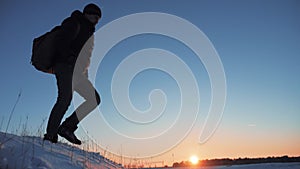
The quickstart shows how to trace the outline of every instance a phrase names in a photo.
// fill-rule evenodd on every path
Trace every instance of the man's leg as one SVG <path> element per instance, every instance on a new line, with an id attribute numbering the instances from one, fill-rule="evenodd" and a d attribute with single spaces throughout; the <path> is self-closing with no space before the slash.
<path id="1" fill-rule="evenodd" d="M 74 90 L 84 98 L 85 100 L 72 114 L 72 115 L 67 118 L 62 124 L 59 128 L 67 130 L 73 133 L 68 133 L 69 136 L 67 136 L 68 138 L 64 137 L 67 139 L 71 142 L 72 142 L 76 144 L 82 143 L 78 140 L 74 134 L 74 132 L 77 128 L 77 124 L 93 110 L 100 104 L 100 97 L 98 93 L 91 83 L 87 78 L 82 78 L 84 79 L 80 79 L 80 82 L 74 85 Z"/>
<path id="2" fill-rule="evenodd" d="M 59 64 L 55 66 L 55 74 L 57 82 L 58 94 L 56 102 L 53 108 L 52 109 L 48 122 L 47 129 L 47 134 L 46 134 L 44 139 L 49 140 L 53 142 L 57 142 L 57 136 L 58 128 L 64 115 L 68 108 L 71 102 L 72 98 L 73 91 L 72 88 L 72 67 L 69 66 L 64 64 Z"/>
<path id="3" fill-rule="evenodd" d="M 78 85 L 74 86 L 74 90 L 86 100 L 76 109 L 72 115 L 75 113 L 78 119 L 78 122 L 85 118 L 85 117 L 99 105 L 101 101 L 100 97 L 97 91 L 93 86 L 91 82 L 86 78 L 83 78 L 79 83 Z"/>

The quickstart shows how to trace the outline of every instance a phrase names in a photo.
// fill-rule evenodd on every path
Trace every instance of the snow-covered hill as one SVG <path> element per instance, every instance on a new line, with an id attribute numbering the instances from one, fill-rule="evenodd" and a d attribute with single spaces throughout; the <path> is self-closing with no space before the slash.
<path id="1" fill-rule="evenodd" d="M 85 151 L 73 146 L 63 143 L 53 144 L 47 141 L 44 142 L 40 137 L 24 136 L 18 136 L 10 134 L 5 134 L 0 131 L 0 169 L 84 169 L 111 169 L 122 168 L 122 166 L 115 163 L 105 158 L 98 153 L 90 152 Z M 229 166 L 207 167 L 201 167 L 198 169 L 300 169 L 300 163 L 299 162 L 295 163 L 277 163 L 255 164 L 243 165 Z"/>
<path id="2" fill-rule="evenodd" d="M 98 153 L 84 151 L 76 147 L 63 143 L 53 144 L 47 141 L 43 141 L 40 137 L 18 136 L 10 134 L 5 134 L 0 131 L 0 169 L 24 169 L 22 168 L 31 169 L 80 169 L 84 168 L 101 169 L 122 168 L 121 166 L 105 158 Z"/>

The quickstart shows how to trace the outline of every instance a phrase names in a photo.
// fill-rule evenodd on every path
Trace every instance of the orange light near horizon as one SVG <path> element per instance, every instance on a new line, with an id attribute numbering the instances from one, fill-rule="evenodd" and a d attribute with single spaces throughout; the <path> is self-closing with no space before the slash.
<path id="1" fill-rule="evenodd" d="M 196 155 L 192 155 L 194 156 L 191 156 L 189 160 L 191 163 L 191 164 L 196 165 L 199 163 L 199 159 Z"/>

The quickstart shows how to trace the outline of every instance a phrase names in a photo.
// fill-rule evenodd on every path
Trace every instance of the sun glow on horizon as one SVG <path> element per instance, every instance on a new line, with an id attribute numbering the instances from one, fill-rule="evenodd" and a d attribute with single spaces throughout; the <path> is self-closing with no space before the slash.
<path id="1" fill-rule="evenodd" d="M 196 155 L 192 155 L 189 160 L 193 165 L 197 165 L 199 161 L 199 159 Z"/>

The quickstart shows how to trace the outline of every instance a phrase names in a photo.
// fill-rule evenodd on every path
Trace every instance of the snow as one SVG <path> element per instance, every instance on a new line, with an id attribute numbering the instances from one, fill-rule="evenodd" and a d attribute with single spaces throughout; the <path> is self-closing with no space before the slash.
<path id="1" fill-rule="evenodd" d="M 175 169 L 300 169 L 300 163 L 298 162 L 292 162 L 288 163 L 271 163 L 253 164 L 242 165 L 226 166 L 219 166 L 201 167 L 197 167 L 199 168 L 194 167 L 190 167 L 174 168 Z M 155 168 L 158 169 L 165 169 L 163 168 Z"/>
<path id="2" fill-rule="evenodd" d="M 122 166 L 107 159 L 102 156 L 98 153 L 92 152 L 88 152 L 73 146 L 63 143 L 53 144 L 47 141 L 43 141 L 40 137 L 26 136 L 18 136 L 10 134 L 7 134 L 0 132 L 0 169 L 17 169 L 21 168 L 32 169 L 80 169 L 84 168 L 93 169 L 113 169 L 122 168 Z M 207 167 L 201 167 L 198 169 L 300 169 L 300 165 L 299 161 L 294 163 L 277 163 L 255 164 L 229 166 Z"/>
<path id="3" fill-rule="evenodd" d="M 243 165 L 225 166 L 215 167 L 199 168 L 202 169 L 300 169 L 300 163 L 263 163 L 261 164 L 251 164 Z"/>
<path id="4" fill-rule="evenodd" d="M 98 153 L 84 151 L 76 147 L 63 143 L 52 144 L 48 141 L 43 141 L 40 137 L 18 136 L 10 134 L 5 134 L 0 132 L 0 168 L 3 169 L 7 168 L 10 169 L 17 169 L 21 168 L 32 169 L 54 169 L 58 168 L 63 169 L 79 169 L 86 168 L 99 169 L 122 168 L 121 166 L 105 158 Z"/>
<path id="5" fill-rule="evenodd" d="M 253 164 L 243 165 L 239 165 L 228 167 L 225 169 L 229 168 L 227 169 L 300 169 L 300 163 L 267 163 L 263 164 Z"/>

